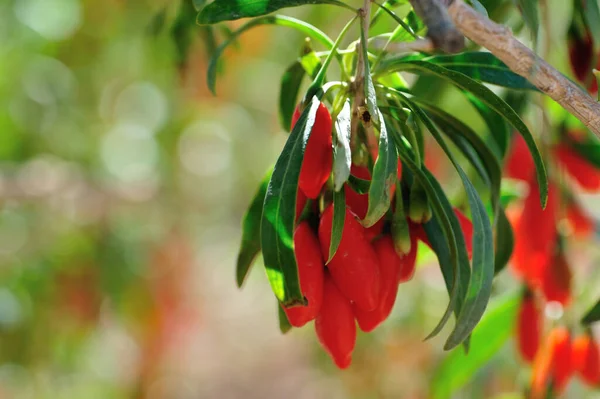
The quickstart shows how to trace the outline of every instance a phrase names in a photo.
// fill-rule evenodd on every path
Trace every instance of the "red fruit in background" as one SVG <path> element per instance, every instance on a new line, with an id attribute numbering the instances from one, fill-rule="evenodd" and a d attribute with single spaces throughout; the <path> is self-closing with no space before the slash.
<path id="1" fill-rule="evenodd" d="M 574 369 L 585 383 L 591 386 L 596 387 L 600 385 L 600 349 L 597 342 L 596 343 L 590 332 L 579 337 L 573 341 L 573 367 Z"/>
<path id="2" fill-rule="evenodd" d="M 600 190 L 600 170 L 586 160 L 566 144 L 562 143 L 555 148 L 556 155 L 560 164 L 571 178 L 576 181 L 581 188 L 587 191 L 596 191 Z"/>
<path id="3" fill-rule="evenodd" d="M 323 303 L 320 311 L 315 321 L 315 328 L 318 339 L 322 345 L 340 369 L 346 369 L 351 363 L 351 358 L 356 339 L 356 327 L 350 302 L 341 293 L 334 283 L 330 273 L 325 273 L 323 292 Z"/>
<path id="4" fill-rule="evenodd" d="M 593 45 L 591 35 L 587 31 L 584 37 L 577 36 L 573 31 L 569 31 L 569 58 L 571 66 L 576 77 L 579 82 L 585 83 L 592 73 Z M 597 83 L 595 78 L 592 77 L 588 90 L 595 93 L 597 90 Z"/>
<path id="5" fill-rule="evenodd" d="M 571 296 L 571 285 L 572 273 L 563 253 L 560 253 L 555 255 L 551 261 L 542 269 L 542 291 L 547 301 L 555 301 L 560 303 L 564 306 L 570 302 Z"/>
<path id="6" fill-rule="evenodd" d="M 362 309 L 368 311 L 375 309 L 378 304 L 380 288 L 380 281 L 379 262 L 376 254 L 371 244 L 366 237 L 363 226 L 358 222 L 350 211 L 346 207 L 346 211 L 342 236 L 338 249 L 328 265 L 328 268 L 335 283 L 346 298 L 354 302 Z M 319 228 L 319 239 L 323 256 L 328 259 L 332 228 L 333 206 L 329 205 L 321 217 Z"/>
<path id="7" fill-rule="evenodd" d="M 379 303 L 375 310 L 369 311 L 365 311 L 354 305 L 353 308 L 354 314 L 361 330 L 368 332 L 372 331 L 388 317 L 392 309 L 396 299 L 400 274 L 403 266 L 403 262 L 397 254 L 391 236 L 387 235 L 375 241 L 373 245 L 379 261 L 381 279 Z"/>
<path id="8" fill-rule="evenodd" d="M 417 239 L 421 231 L 424 237 L 425 236 L 424 231 L 422 225 L 415 224 L 409 221 L 410 238 L 411 242 L 411 248 L 408 254 L 400 258 L 401 260 L 399 276 L 398 283 L 403 283 L 408 281 L 412 279 L 414 275 L 416 267 L 416 262 L 418 246 L 418 242 Z"/>
<path id="9" fill-rule="evenodd" d="M 546 209 L 542 210 L 539 199 L 539 188 L 533 180 L 530 184 L 530 191 L 524 202 L 522 213 L 513 224 L 515 239 L 515 245 L 511 261 L 511 268 L 517 275 L 522 277 L 532 287 L 539 287 L 541 283 L 543 270 L 552 258 L 557 235 L 557 229 L 556 225 L 558 201 L 558 190 L 552 182 L 549 183 L 548 200 Z"/>
<path id="10" fill-rule="evenodd" d="M 300 190 L 299 189 L 297 193 L 296 206 L 296 219 L 297 221 L 300 217 L 304 209 L 308 199 L 307 198 L 305 194 Z"/>
<path id="11" fill-rule="evenodd" d="M 517 331 L 516 336 L 519 352 L 521 356 L 527 363 L 532 363 L 538 351 L 540 343 L 540 337 L 542 326 L 542 319 L 540 311 L 536 305 L 535 298 L 532 293 L 528 291 L 524 295 L 521 302 L 517 318 Z"/>
<path id="12" fill-rule="evenodd" d="M 466 217 L 461 211 L 456 208 L 455 207 L 454 211 L 460 224 L 464 237 L 467 251 L 469 259 L 473 258 L 472 257 L 473 235 L 473 226 L 471 220 Z"/>
<path id="13" fill-rule="evenodd" d="M 297 263 L 301 290 L 308 302 L 308 306 L 297 306 L 284 309 L 290 323 L 293 327 L 300 327 L 312 320 L 315 319 L 321 307 L 323 295 L 324 264 L 321 253 L 318 239 L 307 222 L 302 222 L 296 229 L 294 235 L 295 255 Z"/>
<path id="14" fill-rule="evenodd" d="M 575 237 L 582 238 L 588 237 L 593 233 L 595 228 L 594 223 L 592 220 L 577 203 L 573 201 L 567 206 L 566 213 L 566 218 L 568 222 L 571 229 L 572 233 Z"/>
<path id="15" fill-rule="evenodd" d="M 566 387 L 573 373 L 572 352 L 571 339 L 569 331 L 564 327 L 556 327 L 551 331 L 547 337 L 543 347 L 539 351 L 534 363 L 532 373 L 532 380 L 531 399 L 545 399 L 547 396 L 547 390 L 551 383 L 555 394 L 560 394 Z"/>
<path id="16" fill-rule="evenodd" d="M 332 149 L 332 121 L 330 113 L 325 105 L 321 103 L 317 111 L 314 124 L 306 146 L 304 158 L 301 168 L 299 179 L 299 187 L 308 198 L 315 199 L 319 194 L 323 186 L 328 179 L 331 172 L 333 160 Z M 294 112 L 292 119 L 292 128 L 301 115 L 300 104 Z"/>
<path id="17" fill-rule="evenodd" d="M 504 169 L 506 176 L 512 178 L 526 181 L 530 181 L 535 174 L 535 165 L 526 143 L 522 136 L 517 133 L 513 135 L 511 146 L 505 162 Z"/>

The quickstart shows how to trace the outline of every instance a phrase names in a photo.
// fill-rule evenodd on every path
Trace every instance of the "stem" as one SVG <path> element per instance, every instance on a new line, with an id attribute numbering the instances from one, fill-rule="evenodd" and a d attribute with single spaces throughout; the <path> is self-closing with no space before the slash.
<path id="1" fill-rule="evenodd" d="M 362 50 L 364 45 L 366 50 L 368 39 L 368 33 L 370 21 L 371 0 L 364 0 L 363 8 L 359 9 L 358 15 L 361 19 L 363 35 L 361 33 L 361 39 L 356 47 L 357 55 L 357 59 L 356 70 L 353 84 L 354 98 L 353 111 L 351 121 L 351 138 L 357 137 L 356 136 L 360 119 L 360 113 L 359 109 L 365 105 L 364 85 L 365 73 L 364 62 L 369 62 L 364 60 L 363 55 L 367 52 Z"/>
<path id="2" fill-rule="evenodd" d="M 457 28 L 468 38 L 479 45 L 486 48 L 509 67 L 514 72 L 526 78 L 541 91 L 557 102 L 566 110 L 576 117 L 595 134 L 600 138 L 600 104 L 578 86 L 567 78 L 515 38 L 509 29 L 492 21 L 486 17 L 478 13 L 461 0 L 454 0 L 449 7 L 448 11 Z"/>

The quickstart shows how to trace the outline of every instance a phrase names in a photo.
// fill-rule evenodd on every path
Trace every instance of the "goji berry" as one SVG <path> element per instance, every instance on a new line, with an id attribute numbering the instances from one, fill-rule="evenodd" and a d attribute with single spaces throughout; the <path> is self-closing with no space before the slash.
<path id="1" fill-rule="evenodd" d="M 573 366 L 585 383 L 596 388 L 600 383 L 600 349 L 597 342 L 594 339 L 590 332 L 580 336 L 573 341 Z"/>
<path id="2" fill-rule="evenodd" d="M 380 287 L 380 274 L 377 256 L 371 244 L 365 236 L 364 229 L 347 207 L 346 209 L 344 224 L 341 240 L 335 254 L 328 265 L 333 279 L 343 295 L 362 309 L 368 311 L 375 309 L 378 303 Z M 319 228 L 319 238 L 323 257 L 328 258 L 332 228 L 333 206 L 331 205 L 326 208 L 321 218 Z"/>
<path id="3" fill-rule="evenodd" d="M 332 121 L 330 113 L 325 105 L 321 103 L 317 110 L 313 127 L 307 143 L 299 177 L 299 187 L 308 198 L 315 199 L 319 194 L 323 186 L 328 179 L 331 172 L 333 160 L 332 145 Z M 292 119 L 292 128 L 295 124 L 301 115 L 301 108 L 299 104 L 294 113 Z"/>
<path id="4" fill-rule="evenodd" d="M 535 172 L 535 168 L 533 159 L 526 143 L 522 136 L 519 134 L 513 134 L 512 142 L 504 166 L 505 175 L 508 177 L 525 181 L 530 181 Z"/>
<path id="5" fill-rule="evenodd" d="M 568 329 L 564 327 L 555 327 L 549 334 L 546 340 L 544 347 L 540 349 L 534 363 L 532 377 L 532 397 L 536 399 L 546 397 L 548 387 L 552 386 L 553 392 L 559 394 L 564 391 L 573 373 L 572 353 L 571 338 Z"/>
<path id="6" fill-rule="evenodd" d="M 586 160 L 566 144 L 560 143 L 555 149 L 556 155 L 561 165 L 572 179 L 577 182 L 581 188 L 587 191 L 596 191 L 600 190 L 600 170 Z"/>
<path id="7" fill-rule="evenodd" d="M 568 222 L 571 229 L 572 233 L 575 237 L 584 238 L 589 236 L 593 233 L 595 228 L 594 223 L 591 219 L 576 202 L 572 201 L 567 207 L 566 212 L 566 218 Z"/>
<path id="8" fill-rule="evenodd" d="M 564 256 L 562 253 L 557 253 L 552 259 L 542 270 L 542 290 L 545 297 L 548 301 L 555 301 L 560 303 L 564 306 L 570 302 L 571 296 L 571 281 L 572 277 L 570 268 Z"/>
<path id="9" fill-rule="evenodd" d="M 522 358 L 527 362 L 532 363 L 539 349 L 542 324 L 541 315 L 536 303 L 535 298 L 530 291 L 526 291 L 522 298 L 519 309 L 517 319 L 517 340 L 519 352 Z"/>
<path id="10" fill-rule="evenodd" d="M 346 368 L 351 364 L 353 351 L 356 339 L 356 327 L 351 305 L 347 298 L 342 295 L 329 273 L 325 272 L 323 292 L 323 303 L 320 311 L 315 321 L 315 328 L 318 339 L 327 352 L 332 358 L 337 366 L 342 369 Z"/>
<path id="11" fill-rule="evenodd" d="M 298 225 L 294 234 L 295 255 L 297 263 L 301 290 L 308 302 L 307 306 L 297 306 L 284 309 L 290 323 L 293 327 L 300 327 L 312 320 L 315 319 L 321 307 L 323 296 L 323 286 L 324 264 L 318 240 L 316 236 L 313 232 L 308 222 L 303 222 Z"/>
<path id="12" fill-rule="evenodd" d="M 302 213 L 308 200 L 305 194 L 300 190 L 299 189 L 297 193 L 296 206 L 296 220 L 298 220 L 302 214 Z"/>
<path id="13" fill-rule="evenodd" d="M 352 189 L 347 183 L 344 188 L 345 192 L 346 205 L 360 220 L 364 219 L 368 210 L 368 203 L 369 199 L 368 194 L 359 194 Z M 384 225 L 384 219 L 382 218 L 372 226 L 365 229 L 365 234 L 370 241 L 382 233 Z M 352 165 L 351 170 L 352 175 L 365 180 L 371 180 L 371 174 L 367 168 L 355 165 Z"/>
<path id="14" fill-rule="evenodd" d="M 381 280 L 380 293 L 378 305 L 373 311 L 365 311 L 359 308 L 355 304 L 353 307 L 354 314 L 361 330 L 368 332 L 372 331 L 386 319 L 390 314 L 396 299 L 400 274 L 402 267 L 402 261 L 395 251 L 393 241 L 391 236 L 385 235 L 374 242 L 373 245 L 379 261 Z"/>

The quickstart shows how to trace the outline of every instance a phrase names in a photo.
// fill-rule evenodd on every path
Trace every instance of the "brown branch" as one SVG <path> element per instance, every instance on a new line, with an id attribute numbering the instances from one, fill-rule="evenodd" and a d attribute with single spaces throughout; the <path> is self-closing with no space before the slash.
<path id="1" fill-rule="evenodd" d="M 540 90 L 558 103 L 566 110 L 575 116 L 596 135 L 600 138 L 600 104 L 588 94 L 515 38 L 510 29 L 494 22 L 477 12 L 461 0 L 453 0 L 448 9 L 449 14 L 457 28 L 466 37 L 487 49 L 506 64 L 511 70 L 527 79 Z"/>
<path id="2" fill-rule="evenodd" d="M 427 27 L 427 37 L 432 41 L 436 48 L 448 53 L 456 53 L 462 51 L 465 45 L 465 41 L 463 36 L 456 28 L 448 14 L 446 4 L 438 0 L 409 0 L 416 13 L 424 22 Z"/>

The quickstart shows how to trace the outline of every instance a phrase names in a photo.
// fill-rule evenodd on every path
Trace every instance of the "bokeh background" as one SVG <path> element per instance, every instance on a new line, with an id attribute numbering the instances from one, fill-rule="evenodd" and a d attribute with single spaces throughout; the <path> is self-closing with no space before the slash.
<path id="1" fill-rule="evenodd" d="M 220 42 L 230 33 L 224 27 L 211 30 L 193 25 L 195 14 L 191 0 L 2 0 L 0 12 L 0 398 L 427 398 L 447 355 L 442 351 L 443 337 L 423 342 L 445 309 L 447 294 L 433 255 L 423 248 L 416 279 L 402 286 L 391 318 L 373 334 L 360 334 L 352 368 L 340 373 L 319 347 L 311 325 L 283 336 L 278 329 L 277 308 L 259 259 L 242 291 L 236 288 L 234 276 L 241 219 L 265 171 L 273 164 L 286 138 L 277 116 L 279 77 L 299 53 L 304 40 L 300 34 L 283 28 L 258 28 L 242 37 L 221 63 L 216 97 L 209 93 L 204 79 L 213 41 Z M 485 367 L 479 368 L 454 398 L 518 398 L 528 379 L 510 339 Z M 345 22 L 345 12 L 325 7 L 307 7 L 285 13 L 302 17 L 334 36 Z M 578 268 L 585 269 L 598 262 L 598 252 L 589 242 L 576 246 Z M 494 286 L 500 296 L 516 292 L 516 283 L 506 271 Z M 462 103 L 436 86 L 434 96 L 458 113 Z M 573 399 L 587 396 L 577 382 L 568 391 Z M 566 53 L 563 44 L 558 44 L 556 60 Z"/>

